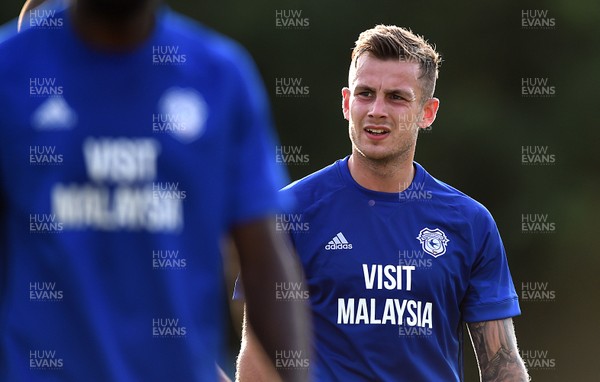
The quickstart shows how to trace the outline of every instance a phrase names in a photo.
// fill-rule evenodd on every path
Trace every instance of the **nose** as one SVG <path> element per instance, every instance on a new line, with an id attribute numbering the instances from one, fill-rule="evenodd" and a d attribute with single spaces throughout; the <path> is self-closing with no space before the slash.
<path id="1" fill-rule="evenodd" d="M 379 118 L 386 117 L 387 115 L 385 101 L 384 97 L 380 96 L 376 95 L 378 96 L 375 96 L 371 104 L 371 106 L 369 112 L 369 117 L 374 118 Z"/>

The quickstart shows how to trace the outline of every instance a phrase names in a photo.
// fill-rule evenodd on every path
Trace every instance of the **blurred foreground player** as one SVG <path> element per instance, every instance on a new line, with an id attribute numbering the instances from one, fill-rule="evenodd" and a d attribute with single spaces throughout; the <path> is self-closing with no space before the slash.
<path id="1" fill-rule="evenodd" d="M 342 113 L 348 121 L 352 150 L 351 155 L 288 186 L 281 193 L 295 195 L 300 202 L 293 213 L 303 224 L 308 222 L 309 230 L 289 230 L 304 267 L 309 289 L 315 335 L 315 360 L 310 364 L 315 381 L 389 381 L 434 382 L 463 381 L 462 358 L 463 351 L 462 334 L 463 321 L 467 323 L 477 357 L 482 381 L 527 381 L 528 376 L 518 351 L 511 317 L 519 315 L 520 311 L 502 243 L 495 223 L 486 208 L 459 191 L 432 177 L 414 159 L 417 133 L 434 122 L 440 101 L 433 96 L 440 60 L 438 53 L 422 38 L 405 29 L 381 25 L 361 33 L 353 51 L 347 87 L 342 90 Z M 260 365 L 251 326 L 247 324 L 243 339 L 244 345 L 238 361 L 240 381 L 257 381 L 270 371 Z"/>
<path id="2" fill-rule="evenodd" d="M 301 282 L 301 275 L 283 239 L 273 233 L 272 216 L 284 204 L 277 192 L 282 176 L 270 158 L 274 144 L 264 90 L 248 55 L 234 43 L 148 0 L 79 0 L 64 12 L 32 12 L 28 17 L 35 26 L 0 45 L 0 106 L 0 361 L 0 381 L 217 381 L 215 362 L 223 351 L 224 294 L 219 242 L 228 230 L 237 244 L 247 293 L 248 313 L 264 347 L 271 353 L 283 348 L 304 348 L 308 334 L 307 316 L 301 305 L 277 305 L 271 294 L 276 282 Z M 299 380 L 290 373 L 284 379 Z"/>

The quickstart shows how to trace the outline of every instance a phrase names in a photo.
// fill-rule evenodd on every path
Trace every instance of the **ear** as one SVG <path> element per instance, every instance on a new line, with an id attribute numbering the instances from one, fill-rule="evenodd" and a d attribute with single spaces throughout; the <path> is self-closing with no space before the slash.
<path id="1" fill-rule="evenodd" d="M 344 87 L 341 92 L 342 94 L 342 109 L 344 118 L 349 121 L 350 115 L 349 107 L 350 95 L 351 93 L 349 88 L 348 87 Z"/>
<path id="2" fill-rule="evenodd" d="M 424 129 L 432 125 L 436 118 L 436 117 L 440 102 L 438 98 L 432 98 L 427 100 L 423 106 L 422 115 L 421 121 L 416 122 L 420 129 Z"/>

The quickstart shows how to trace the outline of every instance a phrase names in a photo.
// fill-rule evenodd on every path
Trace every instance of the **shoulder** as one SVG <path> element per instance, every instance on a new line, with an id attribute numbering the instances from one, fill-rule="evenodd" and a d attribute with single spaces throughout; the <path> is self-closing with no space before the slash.
<path id="1" fill-rule="evenodd" d="M 293 182 L 287 186 L 283 188 L 280 192 L 284 194 L 292 194 L 296 202 L 296 209 L 303 210 L 320 201 L 343 189 L 345 186 L 339 167 L 343 160 L 338 160 L 330 165 L 319 170 L 303 178 Z"/>
<path id="2" fill-rule="evenodd" d="M 49 42 L 63 32 L 62 30 L 45 30 L 37 28 L 31 28 L 19 33 L 9 33 L 0 43 L 0 65 L 4 68 L 10 66 L 18 66 L 17 61 L 23 57 L 34 56 L 42 52 L 43 49 L 48 47 Z"/>
<path id="3" fill-rule="evenodd" d="M 489 221 L 493 222 L 492 216 L 488 209 L 481 203 L 458 189 L 434 177 L 424 170 L 420 165 L 415 164 L 423 169 L 424 174 L 424 180 L 432 192 L 432 197 L 439 205 L 443 205 L 452 210 L 459 215 L 465 220 L 474 224 L 479 224 L 483 221 Z"/>
<path id="4" fill-rule="evenodd" d="M 61 29 L 47 30 L 36 28 L 31 28 L 19 33 L 14 34 L 0 44 L 0 73 L 2 77 L 2 85 L 0 89 L 0 97 L 5 105 L 7 99 L 16 102 L 23 89 L 28 90 L 29 80 L 35 77 L 51 77 L 50 71 L 63 66 L 63 62 L 54 53 L 58 48 L 65 32 Z"/>

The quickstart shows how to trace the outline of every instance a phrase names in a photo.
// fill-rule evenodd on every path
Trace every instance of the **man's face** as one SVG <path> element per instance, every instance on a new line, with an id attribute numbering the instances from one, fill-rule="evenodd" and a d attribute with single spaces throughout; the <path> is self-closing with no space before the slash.
<path id="1" fill-rule="evenodd" d="M 353 152 L 368 159 L 382 162 L 412 160 L 419 128 L 427 128 L 434 120 L 440 102 L 435 98 L 422 102 L 421 81 L 419 77 L 420 72 L 418 63 L 393 60 L 380 60 L 368 54 L 364 54 L 358 58 L 356 67 L 350 70 L 349 87 L 342 90 L 344 116 L 349 122 L 349 132 L 353 147 Z"/>

